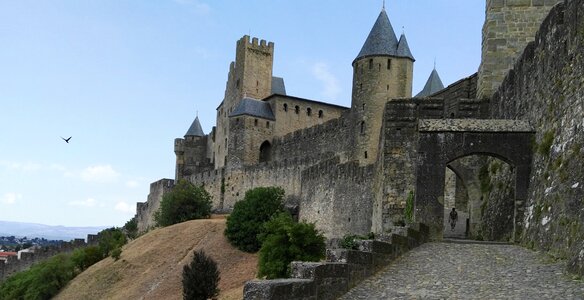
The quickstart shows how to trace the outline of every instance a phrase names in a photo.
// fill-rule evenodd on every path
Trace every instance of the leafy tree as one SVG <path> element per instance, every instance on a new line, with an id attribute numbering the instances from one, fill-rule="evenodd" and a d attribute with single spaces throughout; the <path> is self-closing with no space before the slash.
<path id="1" fill-rule="evenodd" d="M 189 265 L 185 265 L 183 269 L 183 277 L 182 281 L 183 287 L 183 299 L 188 300 L 205 300 L 217 296 L 219 291 L 218 286 L 220 278 L 220 273 L 217 268 L 216 262 L 205 254 L 202 250 L 194 252 L 194 256 L 192 261 Z"/>
<path id="2" fill-rule="evenodd" d="M 171 192 L 164 195 L 160 204 L 160 208 L 154 215 L 155 221 L 158 226 L 167 226 L 195 219 L 207 218 L 210 217 L 212 204 L 211 201 L 211 196 L 207 193 L 203 187 L 197 187 L 185 180 L 180 180 Z"/>
<path id="3" fill-rule="evenodd" d="M 123 230 L 124 230 L 128 238 L 133 239 L 137 237 L 138 235 L 138 230 L 136 217 L 133 217 L 133 218 L 126 222 L 124 226 L 123 225 Z"/>
<path id="4" fill-rule="evenodd" d="M 288 277 L 290 272 L 289 264 L 293 261 L 318 261 L 325 257 L 325 239 L 323 235 L 316 230 L 314 224 L 302 223 L 295 223 L 290 214 L 286 212 L 282 212 L 265 224 L 265 232 L 258 236 L 262 242 L 262 246 L 259 252 L 258 277 L 266 277 L 269 279 Z"/>
<path id="5" fill-rule="evenodd" d="M 246 192 L 244 199 L 235 204 L 233 211 L 227 219 L 226 226 L 225 235 L 232 245 L 243 251 L 250 252 L 255 252 L 260 249 L 261 244 L 257 237 L 263 230 L 263 226 L 265 222 L 269 221 L 272 216 L 283 210 L 282 200 L 284 196 L 284 190 L 279 187 L 259 187 Z"/>
<path id="6" fill-rule="evenodd" d="M 103 257 L 106 257 L 112 254 L 112 251 L 117 248 L 121 248 L 122 246 L 126 244 L 127 240 L 126 236 L 120 228 L 115 228 L 111 228 L 102 230 L 99 234 L 99 249 Z"/>

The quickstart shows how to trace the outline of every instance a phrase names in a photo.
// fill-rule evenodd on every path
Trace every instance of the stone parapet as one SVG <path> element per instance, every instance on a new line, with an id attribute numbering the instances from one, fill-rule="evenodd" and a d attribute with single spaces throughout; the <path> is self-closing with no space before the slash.
<path id="1" fill-rule="evenodd" d="M 292 262 L 291 267 L 293 279 L 257 280 L 247 282 L 244 289 L 244 300 L 253 300 L 275 299 L 282 300 L 311 299 L 325 300 L 336 299 L 346 293 L 349 289 L 389 264 L 392 260 L 418 245 L 429 240 L 429 227 L 423 224 L 416 224 L 406 229 L 407 236 L 394 234 L 389 236 L 390 242 L 371 240 L 358 241 L 359 250 L 343 249 L 327 249 L 326 256 L 326 262 Z"/>

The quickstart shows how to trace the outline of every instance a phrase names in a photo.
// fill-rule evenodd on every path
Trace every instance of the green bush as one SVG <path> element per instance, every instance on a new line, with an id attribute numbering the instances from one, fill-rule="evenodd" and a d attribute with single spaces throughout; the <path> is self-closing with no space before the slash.
<path id="1" fill-rule="evenodd" d="M 180 180 L 170 193 L 163 195 L 159 210 L 155 213 L 154 218 L 157 226 L 167 226 L 195 219 L 207 218 L 210 217 L 212 204 L 211 201 L 211 196 L 207 193 L 203 187 L 197 187 L 185 180 Z"/>
<path id="2" fill-rule="evenodd" d="M 220 274 L 217 268 L 215 261 L 209 257 L 201 250 L 195 252 L 192 262 L 188 265 L 185 265 L 183 269 L 183 277 L 182 281 L 183 289 L 183 299 L 188 300 L 204 300 L 215 297 L 219 294 L 218 284 L 220 279 Z"/>
<path id="3" fill-rule="evenodd" d="M 17 273 L 9 278 L 0 285 L 0 300 L 27 299 L 49 299 L 56 295 L 70 280 L 74 278 L 77 273 L 74 265 L 68 255 L 60 254 L 45 261 L 32 266 L 29 270 Z"/>
<path id="4" fill-rule="evenodd" d="M 262 242 L 262 246 L 259 252 L 258 277 L 265 277 L 268 279 L 288 277 L 290 272 L 289 264 L 293 261 L 318 261 L 325 257 L 325 237 L 316 230 L 314 224 L 300 223 L 295 223 L 290 214 L 286 212 L 282 212 L 266 223 L 264 227 L 265 231 L 259 237 Z"/>
<path id="5" fill-rule="evenodd" d="M 236 203 L 232 213 L 227 219 L 226 226 L 225 235 L 232 245 L 243 251 L 250 252 L 255 252 L 260 249 L 261 244 L 257 237 L 263 230 L 263 226 L 265 222 L 269 221 L 272 216 L 283 210 L 282 200 L 284 196 L 284 189 L 277 187 L 259 187 L 246 192 L 244 199 Z"/>
<path id="6" fill-rule="evenodd" d="M 71 258 L 72 262 L 77 269 L 77 270 L 82 271 L 101 260 L 105 257 L 97 246 L 87 246 L 89 247 L 77 249 L 72 253 Z"/>
<path id="7" fill-rule="evenodd" d="M 133 217 L 133 218 L 126 222 L 124 226 L 122 227 L 126 234 L 129 239 L 135 239 L 138 235 L 138 230 L 136 217 Z"/>
<path id="8" fill-rule="evenodd" d="M 375 234 L 371 231 L 367 236 L 363 235 L 345 235 L 341 241 L 340 243 L 340 247 L 346 249 L 358 250 L 359 246 L 358 240 L 371 240 L 375 239 Z"/>
<path id="9" fill-rule="evenodd" d="M 121 248 L 122 246 L 126 244 L 127 240 L 126 236 L 120 228 L 111 228 L 103 230 L 99 233 L 99 246 L 98 246 L 103 258 L 104 258 L 112 254 L 112 251 L 117 248 Z"/>

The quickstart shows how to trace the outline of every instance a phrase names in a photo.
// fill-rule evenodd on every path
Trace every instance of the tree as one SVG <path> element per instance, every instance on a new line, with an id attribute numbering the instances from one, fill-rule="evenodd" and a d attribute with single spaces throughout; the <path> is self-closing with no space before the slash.
<path id="1" fill-rule="evenodd" d="M 210 217 L 212 204 L 211 201 L 211 196 L 207 193 L 203 187 L 197 187 L 185 180 L 180 180 L 171 192 L 164 195 L 159 209 L 154 216 L 156 224 L 163 227 L 195 219 L 207 218 Z"/>
<path id="2" fill-rule="evenodd" d="M 258 273 L 258 277 L 267 277 L 268 279 L 281 278 L 285 278 L 289 276 L 290 270 L 289 266 L 292 261 L 318 261 L 325 257 L 325 239 L 323 235 L 316 230 L 314 224 L 304 223 L 295 223 L 290 214 L 286 212 L 282 212 L 266 223 L 264 227 L 265 231 L 259 237 L 262 242 L 262 246 L 259 252 Z"/>
<path id="3" fill-rule="evenodd" d="M 126 234 L 129 239 L 133 239 L 137 237 L 138 235 L 138 230 L 136 217 L 133 217 L 133 218 L 126 222 L 124 226 L 123 225 L 123 230 L 124 230 Z"/>
<path id="4" fill-rule="evenodd" d="M 243 251 L 250 252 L 256 252 L 260 249 L 261 245 L 257 237 L 263 230 L 263 226 L 265 222 L 269 221 L 272 216 L 284 210 L 282 200 L 284 196 L 284 190 L 279 187 L 259 187 L 246 192 L 244 199 L 236 203 L 232 213 L 227 219 L 226 226 L 225 235 L 232 245 Z"/>
<path id="5" fill-rule="evenodd" d="M 182 281 L 183 287 L 183 299 L 188 300 L 205 300 L 217 296 L 219 292 L 218 285 L 220 278 L 220 274 L 217 268 L 216 262 L 205 254 L 202 250 L 194 252 L 194 256 L 192 261 L 189 265 L 185 265 L 183 269 L 183 277 Z"/>

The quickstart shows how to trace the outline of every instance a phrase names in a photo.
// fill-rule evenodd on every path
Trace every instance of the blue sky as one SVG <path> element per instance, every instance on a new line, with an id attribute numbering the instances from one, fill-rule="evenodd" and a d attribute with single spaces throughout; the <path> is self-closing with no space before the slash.
<path id="1" fill-rule="evenodd" d="M 150 183 L 159 179 L 174 177 L 173 139 L 184 135 L 198 111 L 204 131 L 208 134 L 215 121 L 215 109 L 223 97 L 229 63 L 235 58 L 235 42 L 245 34 L 275 42 L 274 76 L 284 77 L 288 94 L 300 97 L 349 106 L 352 76 L 351 62 L 358 53 L 381 9 L 382 1 L 247 0 L 230 1 L 178 0 L 54 0 L 50 1 L 0 0 L 0 220 L 72 226 L 122 225 L 135 214 L 135 204 L 146 200 Z M 438 71 L 445 85 L 476 72 L 480 63 L 481 30 L 484 19 L 484 1 L 454 0 L 387 0 L 386 9 L 397 35 L 405 31 L 415 61 L 413 94 L 422 89 L 436 58 Z M 60 137 L 70 137 L 68 145 Z"/>

